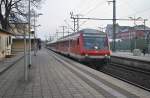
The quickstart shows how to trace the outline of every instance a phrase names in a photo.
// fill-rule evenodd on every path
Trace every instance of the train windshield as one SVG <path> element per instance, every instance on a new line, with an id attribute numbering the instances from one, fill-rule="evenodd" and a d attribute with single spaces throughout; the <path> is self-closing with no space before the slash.
<path id="1" fill-rule="evenodd" d="M 84 41 L 84 48 L 90 50 L 95 50 L 108 49 L 108 44 L 106 35 L 102 34 L 104 35 L 97 34 L 97 35 L 92 34 L 94 35 L 86 36 L 83 37 Z"/>

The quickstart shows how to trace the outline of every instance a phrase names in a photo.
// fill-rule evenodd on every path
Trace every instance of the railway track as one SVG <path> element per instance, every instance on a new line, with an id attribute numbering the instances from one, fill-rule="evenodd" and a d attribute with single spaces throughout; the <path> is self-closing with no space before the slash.
<path id="1" fill-rule="evenodd" d="M 123 65 L 112 63 L 111 62 L 111 66 L 114 66 L 119 67 L 124 69 L 129 70 L 136 72 L 142 73 L 143 74 L 150 75 L 150 71 L 148 70 L 143 69 L 130 66 Z"/>
<path id="2" fill-rule="evenodd" d="M 150 84 L 149 86 L 150 80 L 150 73 L 146 71 L 144 71 L 140 69 L 136 69 L 131 67 L 127 67 L 126 65 L 126 67 L 116 64 L 112 64 L 108 66 L 107 66 L 100 70 L 102 72 L 118 79 L 124 81 L 128 83 L 136 86 L 148 91 L 150 91 Z"/>
<path id="3" fill-rule="evenodd" d="M 147 91 L 150 91 L 150 72 L 141 70 L 142 69 L 137 69 L 132 67 L 120 65 L 118 64 L 111 64 L 113 63 L 110 64 L 99 69 L 97 69 L 99 71 L 109 75 L 113 77 L 126 82 L 133 85 L 143 89 Z M 78 67 L 73 64 L 71 60 L 70 62 L 70 59 L 68 59 L 63 56 L 59 55 L 55 53 L 58 56 L 65 61 L 73 65 L 77 68 L 97 79 L 97 78 L 99 78 L 85 70 Z M 88 67 L 92 67 L 90 66 L 88 64 Z M 87 66 L 87 65 L 83 64 L 86 66 Z M 94 66 L 96 66 L 95 64 Z M 97 68 L 93 68 L 95 69 Z"/>

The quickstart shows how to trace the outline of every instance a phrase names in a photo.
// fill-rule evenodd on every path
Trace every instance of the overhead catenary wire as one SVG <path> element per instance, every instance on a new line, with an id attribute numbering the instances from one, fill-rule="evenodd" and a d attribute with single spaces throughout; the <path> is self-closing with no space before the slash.
<path id="1" fill-rule="evenodd" d="M 80 0 L 79 5 L 78 3 L 77 8 L 80 8 L 80 5 L 82 9 L 84 6 L 82 6 L 88 3 L 92 1 L 90 0 Z"/>
<path id="2" fill-rule="evenodd" d="M 73 32 L 74 30 L 67 21 L 68 20 L 64 20 L 65 24 L 66 23 L 69 29 L 70 28 Z"/>
<path id="3" fill-rule="evenodd" d="M 132 8 L 132 9 L 135 13 L 124 16 L 122 17 L 127 17 L 135 15 L 134 16 L 137 14 L 140 14 L 146 12 L 150 10 L 150 6 L 149 8 L 142 9 L 144 10 L 136 11 L 135 8 L 132 7 L 131 4 L 128 3 L 130 2 L 128 2 L 124 0 L 123 0 L 124 4 L 128 5 L 131 9 Z M 87 21 L 83 21 L 81 24 L 81 26 L 85 24 Z M 92 11 L 90 12 L 89 10 L 90 14 Z"/>
<path id="4" fill-rule="evenodd" d="M 102 0 L 98 2 L 97 1 L 97 0 L 93 3 L 93 0 L 92 3 L 93 4 L 95 5 L 91 6 L 93 5 L 90 5 L 90 9 L 88 6 L 88 8 L 86 8 L 86 11 L 82 11 L 84 12 L 80 11 L 80 14 L 86 15 L 86 16 L 91 13 L 96 9 L 100 7 L 104 4 L 107 3 L 107 0 Z M 79 25 L 81 26 L 87 22 L 87 20 L 85 21 L 84 21 Z M 91 4 L 90 2 L 92 2 L 90 1 L 88 1 L 88 4 Z M 87 1 L 86 3 L 83 5 L 86 5 Z M 87 9 L 89 9 L 88 11 Z"/>
<path id="5" fill-rule="evenodd" d="M 91 0 L 81 0 L 79 4 L 73 9 L 71 10 L 74 12 L 81 13 L 85 11 L 87 9 L 88 9 L 89 6 L 86 5 L 91 4 L 91 2 L 90 4 Z M 93 2 L 93 1 L 92 0 L 92 2 Z"/>
<path id="6" fill-rule="evenodd" d="M 85 14 L 85 15 L 89 14 L 96 9 L 100 7 L 105 3 L 107 2 L 104 1 L 102 2 L 100 2 L 96 4 L 97 5 L 93 7 L 88 10 Z"/>
<path id="7" fill-rule="evenodd" d="M 122 4 L 129 6 L 128 7 L 134 11 L 135 12 L 121 17 L 125 17 L 136 16 L 138 14 L 142 14 L 143 13 L 150 10 L 150 7 L 146 8 L 142 10 L 137 11 L 137 7 L 136 9 L 135 6 L 131 5 L 130 3 L 125 0 L 123 0 L 121 1 L 125 3 Z M 135 2 L 135 1 L 134 0 L 134 2 Z"/>
<path id="8" fill-rule="evenodd" d="M 86 12 L 85 15 L 89 14 L 95 10 L 96 9 L 100 7 L 104 4 L 105 4 L 106 1 L 102 1 L 104 2 L 100 2 L 96 4 L 97 5 L 93 7 Z M 87 21 L 85 21 L 81 23 L 81 26 L 85 24 Z"/>
<path id="9" fill-rule="evenodd" d="M 125 3 L 122 4 L 129 6 L 128 7 L 134 11 L 136 11 L 136 8 L 132 7 L 134 6 L 132 5 L 128 2 L 125 0 L 120 0 Z"/>
<path id="10" fill-rule="evenodd" d="M 81 2 L 80 3 L 77 8 L 79 8 L 79 6 L 82 4 L 83 6 L 80 7 L 85 8 L 79 12 L 77 13 L 83 13 L 83 12 L 86 12 L 88 8 L 89 9 L 89 6 L 84 6 L 84 5 L 91 4 L 92 3 L 92 4 L 95 4 L 97 2 L 97 0 L 93 0 L 91 1 L 91 0 L 84 0 Z M 71 30 L 73 30 L 72 28 L 66 20 L 64 22 L 70 27 Z M 94 5 L 89 5 L 93 7 Z M 81 14 L 78 14 L 79 15 L 82 16 Z M 71 11 L 74 12 L 74 11 Z M 93 2 L 95 2 L 93 3 Z M 82 12 L 82 11 L 84 11 Z M 84 2 L 83 1 L 84 1 Z M 75 9 L 74 9 L 75 10 Z M 86 11 L 85 10 L 86 10 Z"/>
<path id="11" fill-rule="evenodd" d="M 95 5 L 90 7 L 87 9 L 85 9 L 87 10 L 82 13 L 79 14 L 87 15 L 85 16 L 90 15 L 88 14 L 95 12 L 93 11 L 98 11 L 96 9 L 100 7 L 106 2 L 106 4 L 108 3 L 106 1 L 108 0 L 104 0 L 103 2 L 96 3 Z M 124 0 L 121 2 L 125 2 L 122 4 L 127 5 L 136 13 L 134 13 L 130 15 L 126 15 L 129 16 L 133 16 L 135 14 L 143 13 L 149 10 L 150 10 L 150 8 L 148 8 L 138 11 L 137 12 L 134 6 L 133 8 L 131 3 L 130 5 L 130 2 Z M 87 22 L 89 21 L 87 20 L 83 21 L 80 23 L 80 26 L 82 26 Z M 88 1 L 89 3 L 89 0 Z M 100 0 L 100 1 L 101 1 L 102 0 Z M 93 3 L 92 2 L 92 4 L 93 4 Z M 126 16 L 126 18 L 127 18 L 127 17 Z"/>
<path id="12" fill-rule="evenodd" d="M 95 0 L 91 0 L 86 2 L 82 5 L 81 4 L 81 9 L 79 6 L 78 8 L 80 9 L 78 13 L 83 13 L 87 11 L 87 9 L 89 9 L 93 7 L 94 5 L 98 3 L 97 0 L 93 1 Z M 86 6 L 85 7 L 85 5 L 86 5 Z"/>

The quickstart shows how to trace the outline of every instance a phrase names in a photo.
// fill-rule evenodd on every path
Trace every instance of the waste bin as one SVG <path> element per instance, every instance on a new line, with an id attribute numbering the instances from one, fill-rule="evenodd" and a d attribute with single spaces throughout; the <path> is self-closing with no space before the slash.
<path id="1" fill-rule="evenodd" d="M 141 53 L 140 49 L 134 49 L 133 52 L 133 56 L 140 56 L 141 54 Z"/>

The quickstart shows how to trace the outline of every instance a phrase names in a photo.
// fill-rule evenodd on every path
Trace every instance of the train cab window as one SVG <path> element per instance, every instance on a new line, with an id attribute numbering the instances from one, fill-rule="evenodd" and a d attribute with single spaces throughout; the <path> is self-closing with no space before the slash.
<path id="1" fill-rule="evenodd" d="M 93 49 L 91 50 L 95 49 L 93 50 L 104 49 L 108 49 L 108 44 L 106 44 L 106 41 L 107 37 L 105 36 L 100 36 L 102 35 L 96 36 L 91 36 L 93 35 L 86 37 L 84 37 L 84 45 L 85 49 L 91 49 L 89 50 Z"/>

